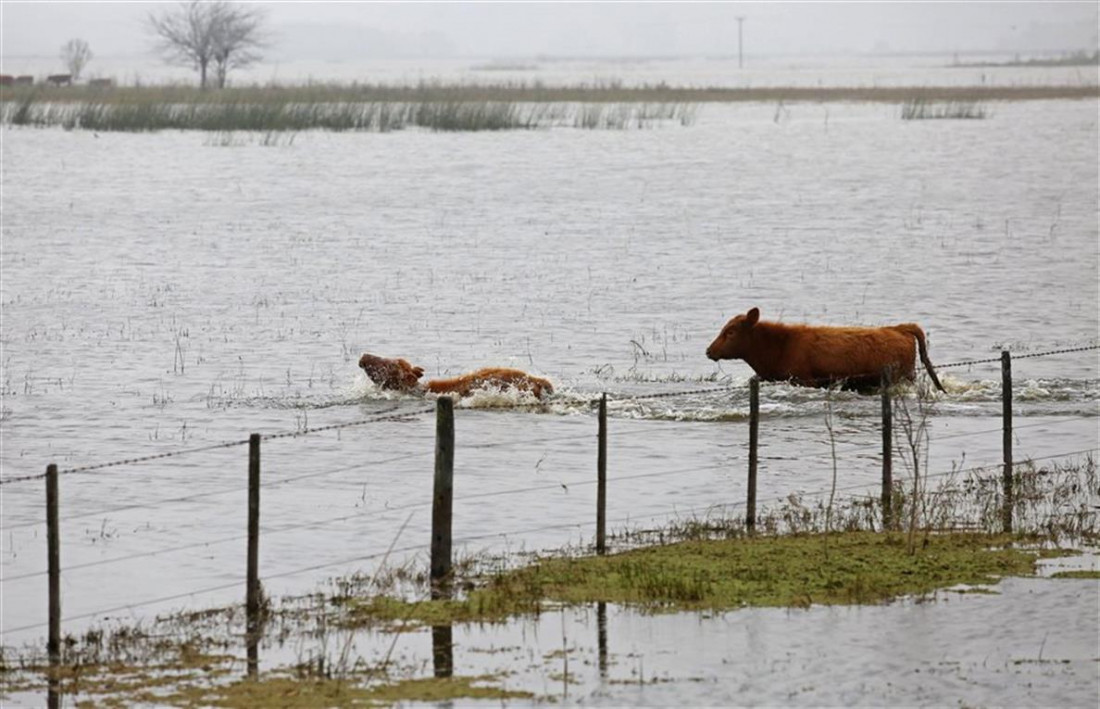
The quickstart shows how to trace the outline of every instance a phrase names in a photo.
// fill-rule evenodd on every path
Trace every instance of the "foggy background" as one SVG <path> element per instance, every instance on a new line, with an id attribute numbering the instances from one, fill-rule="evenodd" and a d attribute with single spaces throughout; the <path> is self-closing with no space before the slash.
<path id="1" fill-rule="evenodd" d="M 1063 3 L 1042 2 L 876 3 L 575 4 L 472 4 L 258 3 L 265 8 L 270 43 L 264 64 L 307 60 L 344 62 L 362 59 L 479 57 L 502 58 L 548 55 L 566 57 L 609 57 L 728 56 L 737 52 L 737 17 L 743 15 L 745 56 L 884 53 L 1037 53 L 1095 49 L 1097 45 L 1098 2 Z M 0 3 L 1 60 L 8 64 L 19 57 L 56 57 L 62 44 L 73 38 L 85 39 L 98 59 L 152 55 L 153 42 L 144 23 L 150 12 L 161 13 L 176 3 L 6 2 Z"/>

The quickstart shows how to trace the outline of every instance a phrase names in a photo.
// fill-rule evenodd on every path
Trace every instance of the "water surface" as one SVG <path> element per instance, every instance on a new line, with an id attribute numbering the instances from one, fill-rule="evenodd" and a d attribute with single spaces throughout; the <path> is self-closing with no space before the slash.
<path id="1" fill-rule="evenodd" d="M 727 317 L 759 305 L 765 318 L 838 324 L 922 323 L 934 362 L 943 364 L 1091 345 L 1097 343 L 1097 115 L 1092 101 L 991 105 L 991 118 L 978 121 L 901 121 L 897 107 L 879 105 L 705 106 L 695 125 L 621 131 L 547 130 L 486 134 L 299 134 L 273 147 L 245 134 L 230 142 L 191 132 L 132 135 L 12 129 L 3 133 L 3 478 L 177 451 L 405 412 L 409 417 L 265 442 L 261 573 L 271 594 L 312 590 L 325 578 L 371 567 L 393 543 L 401 554 L 422 554 L 427 547 L 434 425 L 429 402 L 377 392 L 354 366 L 361 351 L 408 358 L 435 377 L 489 365 L 516 366 L 552 379 L 561 393 L 549 406 L 499 410 L 493 397 L 464 404 L 457 412 L 455 534 L 461 549 L 511 552 L 591 543 L 594 528 L 596 423 L 590 401 L 606 390 L 612 394 L 609 513 L 615 527 L 645 527 L 743 502 L 748 368 L 741 362 L 710 363 L 702 353 Z M 246 448 L 235 446 L 61 477 L 63 589 L 67 633 L 107 619 L 137 619 L 171 608 L 229 602 L 243 596 Z M 1016 360 L 1016 457 L 1044 459 L 1097 448 L 1098 361 L 1094 351 Z M 777 385 L 763 390 L 761 498 L 827 492 L 832 468 L 825 393 Z M 43 484 L 37 480 L 3 485 L 4 645 L 41 639 L 46 631 Z M 941 370 L 949 391 L 934 402 L 928 471 L 1000 463 L 1000 372 L 991 363 Z M 841 485 L 853 493 L 875 488 L 878 476 L 878 400 L 841 393 L 833 402 Z M 748 653 L 759 672 L 790 673 L 788 650 L 752 645 L 722 622 L 662 621 L 681 631 L 728 637 L 729 652 L 708 657 L 728 699 L 747 681 L 719 672 L 721 658 Z M 845 609 L 786 615 L 817 638 L 842 616 L 853 639 L 878 609 Z M 782 691 L 826 703 L 851 701 L 854 684 L 823 689 L 824 658 L 803 659 L 809 693 L 784 680 Z M 913 607 L 906 622 L 948 628 L 967 601 Z M 659 633 L 625 626 L 620 647 Z M 977 703 L 999 703 L 1005 695 L 985 681 Z M 730 388 L 641 401 L 631 397 L 726 386 Z M 1053 595 L 1041 607 L 1096 605 Z M 786 701 L 760 686 L 745 697 Z"/>

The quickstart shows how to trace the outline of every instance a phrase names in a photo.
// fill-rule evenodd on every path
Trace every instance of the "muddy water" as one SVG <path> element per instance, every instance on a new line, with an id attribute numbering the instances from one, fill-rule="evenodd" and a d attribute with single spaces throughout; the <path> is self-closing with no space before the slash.
<path id="1" fill-rule="evenodd" d="M 548 407 L 498 410 L 495 397 L 465 403 L 458 412 L 455 532 L 462 550 L 522 551 L 592 541 L 596 425 L 589 400 L 611 392 L 610 515 L 614 527 L 646 527 L 743 501 L 748 369 L 740 362 L 711 363 L 702 352 L 726 318 L 756 304 L 767 318 L 841 324 L 921 323 L 929 334 L 932 361 L 945 363 L 1092 345 L 1097 339 L 1097 117 L 1088 101 L 996 105 L 984 121 L 901 121 L 896 106 L 705 106 L 695 125 L 621 131 L 552 130 L 495 134 L 296 135 L 265 146 L 261 136 L 216 137 L 194 133 L 127 135 L 31 130 L 3 131 L 3 478 L 39 474 L 50 461 L 66 468 L 242 441 L 252 431 L 275 434 L 405 412 L 409 417 L 265 442 L 261 567 L 269 593 L 310 590 L 327 577 L 370 568 L 392 543 L 402 555 L 422 555 L 427 543 L 434 425 L 423 400 L 383 395 L 354 367 L 360 351 L 407 357 L 435 376 L 491 365 L 517 366 L 553 379 L 561 393 Z M 65 629 L 239 598 L 243 586 L 246 450 L 239 446 L 62 476 Z M 1090 351 L 1016 361 L 1016 458 L 1058 456 L 1097 448 L 1098 357 Z M 765 387 L 761 493 L 767 500 L 828 490 L 832 466 L 824 393 L 781 386 Z M 930 424 L 929 470 L 939 472 L 1000 461 L 1000 371 L 987 364 L 942 370 L 949 393 L 937 397 Z M 4 644 L 40 639 L 45 634 L 43 494 L 38 480 L 3 486 Z M 877 484 L 877 400 L 842 394 L 833 402 L 840 484 L 854 494 Z M 639 401 L 631 397 L 725 386 L 730 389 Z"/>

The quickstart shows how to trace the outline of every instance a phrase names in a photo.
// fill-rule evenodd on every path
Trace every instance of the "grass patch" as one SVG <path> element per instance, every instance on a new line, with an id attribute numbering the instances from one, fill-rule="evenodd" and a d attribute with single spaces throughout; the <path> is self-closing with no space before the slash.
<path id="1" fill-rule="evenodd" d="M 1052 574 L 1051 578 L 1062 579 L 1077 579 L 1100 580 L 1100 570 L 1073 570 L 1069 571 L 1063 571 Z"/>
<path id="2" fill-rule="evenodd" d="M 573 604 L 604 602 L 637 606 L 651 611 L 728 610 L 749 606 L 806 607 L 812 604 L 872 604 L 958 585 L 989 585 L 1008 575 L 1033 575 L 1038 555 L 1036 551 L 1011 547 L 1017 536 L 958 533 L 930 536 L 916 553 L 909 554 L 904 534 L 852 532 L 829 535 L 807 535 L 691 541 L 637 549 L 609 556 L 547 558 L 517 570 L 499 573 L 461 600 L 407 602 L 387 597 L 349 601 L 349 621 L 352 625 L 381 623 L 425 625 L 500 621 L 512 615 L 538 613 L 547 602 Z"/>

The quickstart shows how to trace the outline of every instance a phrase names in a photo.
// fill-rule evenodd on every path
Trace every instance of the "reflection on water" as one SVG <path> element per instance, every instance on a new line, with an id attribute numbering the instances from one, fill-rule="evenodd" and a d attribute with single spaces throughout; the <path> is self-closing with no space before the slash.
<path id="1" fill-rule="evenodd" d="M 435 678 L 448 678 L 453 676 L 454 668 L 452 625 L 437 625 L 431 627 L 433 668 Z"/>
<path id="2" fill-rule="evenodd" d="M 598 650 L 598 663 L 600 678 L 606 680 L 608 672 L 607 618 L 607 604 L 600 601 L 597 605 Z"/>
<path id="3" fill-rule="evenodd" d="M 1095 670 L 1100 586 L 1095 580 L 1005 579 L 992 595 L 941 591 L 933 599 L 907 600 L 871 607 L 812 607 L 808 609 L 746 609 L 725 613 L 650 614 L 603 604 L 544 613 L 540 617 L 504 625 L 456 626 L 457 648 L 452 659 L 440 650 L 451 647 L 450 628 L 431 628 L 435 676 L 443 669 L 462 677 L 504 672 L 504 686 L 578 704 L 615 706 L 724 705 L 936 705 L 949 704 L 1090 706 L 1100 686 Z M 1095 556 L 1068 563 L 1096 569 Z M 417 638 L 407 638 L 407 652 L 419 653 Z"/>

